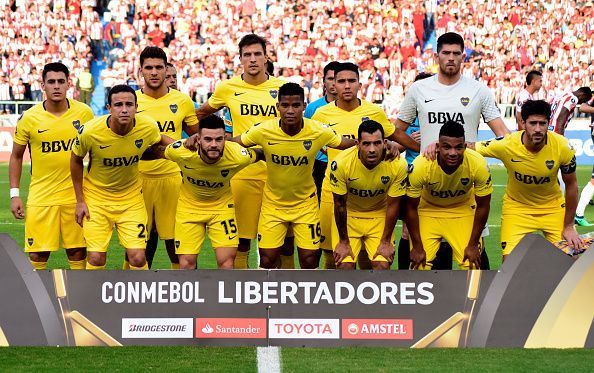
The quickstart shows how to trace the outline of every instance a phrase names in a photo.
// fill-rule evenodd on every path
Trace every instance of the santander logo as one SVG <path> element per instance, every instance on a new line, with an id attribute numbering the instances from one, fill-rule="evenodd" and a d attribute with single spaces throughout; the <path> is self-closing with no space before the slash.
<path id="1" fill-rule="evenodd" d="M 222 338 L 239 339 L 266 338 L 266 319 L 250 318 L 197 318 L 195 321 L 195 334 L 196 338 L 209 338 L 213 339 Z"/>

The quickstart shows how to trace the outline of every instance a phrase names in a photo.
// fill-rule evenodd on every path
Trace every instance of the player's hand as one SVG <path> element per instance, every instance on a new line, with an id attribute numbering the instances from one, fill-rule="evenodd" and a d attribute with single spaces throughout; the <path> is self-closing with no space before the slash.
<path id="1" fill-rule="evenodd" d="M 333 254 L 334 258 L 336 264 L 341 264 L 343 260 L 347 258 L 349 256 L 354 259 L 354 255 L 352 251 L 352 249 L 349 242 L 347 241 L 339 241 L 339 242 L 336 247 Z"/>
<path id="2" fill-rule="evenodd" d="M 394 141 L 389 140 L 388 139 L 386 143 L 387 143 L 385 160 L 391 161 L 395 159 L 399 159 L 400 157 L 400 153 L 398 143 Z"/>
<path id="3" fill-rule="evenodd" d="M 469 268 L 472 269 L 480 269 L 480 263 L 481 253 L 478 244 L 474 245 L 470 244 L 465 248 L 464 253 L 463 262 L 467 260 L 469 261 Z"/>
<path id="4" fill-rule="evenodd" d="M 415 249 L 414 246 L 410 253 L 410 259 L 412 267 L 412 269 L 418 269 L 422 266 L 426 266 L 426 253 L 424 249 Z"/>
<path id="5" fill-rule="evenodd" d="M 199 138 L 198 134 L 195 134 L 186 139 L 186 140 L 184 143 L 184 147 L 192 151 L 196 151 L 198 150 Z"/>
<path id="6" fill-rule="evenodd" d="M 22 200 L 20 197 L 13 197 L 15 198 L 11 198 L 11 211 L 13 215 L 16 219 L 22 219 L 26 216 L 25 215 L 23 207 Z"/>
<path id="7" fill-rule="evenodd" d="M 582 249 L 584 248 L 584 244 L 582 240 L 579 236 L 573 225 L 571 226 L 566 226 L 563 230 L 562 234 L 562 238 L 567 241 L 568 246 L 573 249 Z"/>
<path id="8" fill-rule="evenodd" d="M 387 241 L 381 240 L 379 245 L 375 254 L 370 260 L 374 261 L 376 257 L 381 256 L 385 258 L 391 264 L 392 264 L 394 260 L 395 250 L 393 243 L 391 241 Z"/>
<path id="9" fill-rule="evenodd" d="M 82 228 L 83 223 L 85 216 L 87 221 L 90 220 L 90 215 L 88 209 L 88 208 L 85 202 L 80 202 L 76 204 L 75 215 L 76 221 Z"/>
<path id="10" fill-rule="evenodd" d="M 418 143 L 422 142 L 421 141 L 421 135 L 420 131 L 415 131 L 411 133 L 411 138 L 417 142 Z"/>
<path id="11" fill-rule="evenodd" d="M 428 145 L 423 152 L 423 156 L 428 159 L 433 161 L 434 160 L 437 158 L 437 142 L 433 142 Z"/>

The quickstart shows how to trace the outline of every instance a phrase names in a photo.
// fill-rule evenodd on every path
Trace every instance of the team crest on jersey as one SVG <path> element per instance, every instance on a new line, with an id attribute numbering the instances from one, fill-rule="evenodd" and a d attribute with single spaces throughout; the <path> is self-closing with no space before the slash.
<path id="1" fill-rule="evenodd" d="M 549 160 L 545 161 L 545 163 L 546 167 L 550 170 L 552 169 L 554 165 L 554 161 L 552 160 Z"/>
<path id="2" fill-rule="evenodd" d="M 28 238 L 27 241 L 29 246 L 33 245 L 34 239 L 32 238 Z"/>
<path id="3" fill-rule="evenodd" d="M 81 125 L 80 120 L 76 120 L 72 121 L 72 124 L 74 128 L 78 130 L 80 126 Z"/>
<path id="4" fill-rule="evenodd" d="M 182 144 L 182 142 L 181 141 L 177 141 L 175 142 L 171 145 L 173 149 L 174 148 L 175 150 L 175 148 L 179 148 Z"/>
<path id="5" fill-rule="evenodd" d="M 370 118 L 366 116 L 365 116 L 361 118 L 361 122 L 368 121 L 370 120 Z"/>
<path id="6" fill-rule="evenodd" d="M 134 141 L 136 142 L 135 143 L 136 147 L 140 149 L 143 143 L 143 139 L 138 139 Z"/>
<path id="7" fill-rule="evenodd" d="M 175 114 L 177 112 L 178 108 L 177 104 L 172 104 L 168 107 L 170 108 L 171 112 Z"/>
<path id="8" fill-rule="evenodd" d="M 310 140 L 305 140 L 304 142 L 303 140 L 303 145 L 306 150 L 309 151 L 312 145 L 312 141 Z"/>
<path id="9" fill-rule="evenodd" d="M 277 98 L 278 94 L 278 90 L 270 90 L 269 92 L 272 98 L 275 99 Z"/>
<path id="10" fill-rule="evenodd" d="M 384 184 L 386 184 L 390 181 L 390 177 L 388 176 L 382 176 L 381 178 L 381 182 Z"/>
<path id="11" fill-rule="evenodd" d="M 461 180 L 460 180 L 462 185 L 466 186 L 469 182 L 470 181 L 469 178 L 461 178 Z"/>
<path id="12" fill-rule="evenodd" d="M 470 101 L 471 100 L 467 97 L 462 97 L 461 96 L 460 101 L 463 106 L 467 106 Z"/>
<path id="13" fill-rule="evenodd" d="M 175 240 L 175 247 L 178 248 L 180 247 L 180 241 L 179 240 Z"/>
<path id="14" fill-rule="evenodd" d="M 337 165 L 336 161 L 334 161 L 330 164 L 332 165 L 330 166 L 332 171 L 336 171 L 337 169 Z"/>
<path id="15" fill-rule="evenodd" d="M 221 174 L 223 177 L 227 177 L 229 173 L 229 170 L 221 170 Z"/>

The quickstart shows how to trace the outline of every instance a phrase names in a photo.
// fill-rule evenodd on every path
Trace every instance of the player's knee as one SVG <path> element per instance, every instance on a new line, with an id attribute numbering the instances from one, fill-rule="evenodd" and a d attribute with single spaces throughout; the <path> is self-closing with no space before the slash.
<path id="1" fill-rule="evenodd" d="M 267 269 L 275 269 L 280 267 L 280 263 L 279 250 L 273 249 L 266 249 L 264 250 L 260 250 L 260 267 Z"/>
<path id="2" fill-rule="evenodd" d="M 84 260 L 86 257 L 86 248 L 82 247 L 84 248 L 78 248 L 66 249 L 67 256 L 69 260 L 73 261 L 77 261 Z"/>
<path id="3" fill-rule="evenodd" d="M 219 269 L 234 269 L 234 261 L 235 257 L 233 256 L 228 256 L 228 257 L 217 259 L 217 264 Z"/>
<path id="4" fill-rule="evenodd" d="M 180 269 L 188 269 L 192 270 L 196 268 L 196 262 L 197 258 L 196 256 L 180 255 L 179 260 Z"/>
<path id="5" fill-rule="evenodd" d="M 347 262 L 344 262 L 336 264 L 336 268 L 340 270 L 354 270 L 355 268 L 355 263 Z"/>
<path id="6" fill-rule="evenodd" d="M 49 258 L 50 254 L 50 252 L 48 251 L 46 252 L 30 252 L 29 255 L 30 260 L 36 262 L 47 262 Z"/>
<path id="7" fill-rule="evenodd" d="M 142 267 L 145 265 L 146 261 L 144 250 L 128 250 L 128 258 L 130 266 L 137 267 Z"/>
<path id="8" fill-rule="evenodd" d="M 97 252 L 91 252 L 87 253 L 87 262 L 92 265 L 95 266 L 104 266 L 106 263 L 106 257 L 105 253 Z"/>
<path id="9" fill-rule="evenodd" d="M 299 259 L 300 265 L 302 269 L 315 269 L 319 267 L 319 262 L 321 251 L 319 250 L 309 250 L 299 249 Z"/>
<path id="10" fill-rule="evenodd" d="M 379 261 L 372 261 L 371 263 L 372 265 L 372 269 L 375 270 L 389 270 L 390 268 L 390 264 L 389 262 Z"/>

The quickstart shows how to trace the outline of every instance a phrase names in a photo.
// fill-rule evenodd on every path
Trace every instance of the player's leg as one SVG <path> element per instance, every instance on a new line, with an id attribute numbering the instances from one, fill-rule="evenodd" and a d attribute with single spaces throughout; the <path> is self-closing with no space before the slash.
<path id="1" fill-rule="evenodd" d="M 175 250 L 174 236 L 176 211 L 182 179 L 179 175 L 175 176 L 159 179 L 159 190 L 154 207 L 154 224 L 158 233 L 160 238 L 165 241 L 165 246 L 171 265 L 171 269 L 179 269 L 179 262 Z"/>
<path id="2" fill-rule="evenodd" d="M 25 250 L 33 267 L 37 270 L 47 269 L 47 262 L 51 253 L 59 250 L 60 221 L 59 206 L 27 206 L 27 213 L 25 219 Z"/>
<path id="3" fill-rule="evenodd" d="M 129 260 L 130 270 L 148 270 L 148 265 L 146 261 L 145 251 L 148 232 L 146 224 L 148 218 L 143 199 L 139 198 L 135 203 L 120 207 L 116 218 L 114 219 L 120 243 L 126 250 L 127 256 Z"/>
<path id="4" fill-rule="evenodd" d="M 398 270 L 408 270 L 410 267 L 410 246 L 408 230 L 404 218 L 405 218 L 406 204 L 401 202 L 399 216 L 399 220 L 402 221 L 402 234 L 398 244 L 397 254 L 398 266 Z"/>
<path id="5" fill-rule="evenodd" d="M 419 228 L 421 239 L 426 255 L 426 266 L 420 266 L 419 269 L 424 270 L 432 270 L 434 260 L 442 240 L 445 230 L 449 229 L 450 225 L 442 226 L 442 219 L 425 216 L 419 216 Z M 411 250 L 412 248 L 412 239 L 411 241 Z"/>
<path id="6" fill-rule="evenodd" d="M 97 270 L 105 268 L 106 260 L 106 254 L 112 234 L 114 222 L 114 211 L 112 206 L 102 206 L 98 204 L 87 203 L 90 217 L 88 221 L 83 221 L 83 230 L 87 248 L 87 257 L 86 270 Z"/>
<path id="7" fill-rule="evenodd" d="M 219 269 L 234 269 L 234 261 L 237 251 L 237 247 L 217 247 L 215 250 L 216 259 L 217 261 L 217 265 Z"/>
<path id="8" fill-rule="evenodd" d="M 537 226 L 535 224 L 535 218 L 533 215 L 525 214 L 506 213 L 504 210 L 501 217 L 501 237 L 502 259 L 505 262 L 506 257 L 511 253 L 523 237 L 527 234 L 533 233 L 537 230 Z"/>
<path id="9" fill-rule="evenodd" d="M 316 186 L 318 199 L 318 203 L 320 203 L 321 193 L 322 184 L 324 179 L 327 166 L 327 161 L 323 161 L 319 159 L 315 159 L 312 175 Z"/>
<path id="10" fill-rule="evenodd" d="M 433 261 L 433 265 L 432 269 L 437 270 L 452 270 L 453 250 L 451 246 L 448 242 L 442 241 L 438 250 L 436 254 L 435 260 Z"/>
<path id="11" fill-rule="evenodd" d="M 586 208 L 594 195 L 594 165 L 593 167 L 592 176 L 590 181 L 585 185 L 580 195 L 579 201 L 577 206 L 575 219 L 574 222 L 580 226 L 593 226 L 587 220 L 584 216 Z M 594 142 L 594 135 L 593 140 Z"/>
<path id="12" fill-rule="evenodd" d="M 450 245 L 452 249 L 453 258 L 458 264 L 461 269 L 469 270 L 469 264 L 468 260 L 463 261 L 464 257 L 464 252 L 469 242 L 474 221 L 474 215 L 454 218 L 440 219 L 442 224 L 445 226 L 457 227 L 457 229 L 448 229 L 444 230 L 444 238 Z M 479 251 L 483 248 L 479 247 Z M 481 242 L 479 239 L 479 246 Z"/>
<path id="13" fill-rule="evenodd" d="M 208 235 L 215 253 L 218 269 L 233 269 L 238 245 L 239 244 L 238 233 L 236 222 L 236 217 L 233 209 L 227 213 L 212 216 L 207 225 Z"/>
<path id="14" fill-rule="evenodd" d="M 347 256 L 341 263 L 336 263 L 336 269 L 345 270 L 354 270 L 363 246 L 364 227 L 354 217 L 347 217 L 347 228 L 350 246 L 354 257 Z M 331 230 L 332 243 L 332 247 L 335 248 L 339 241 L 338 230 L 336 224 L 332 224 Z"/>
<path id="15" fill-rule="evenodd" d="M 331 192 L 323 190 L 320 205 L 320 224 L 321 230 L 320 247 L 322 251 L 322 261 L 321 268 L 326 269 L 335 269 L 336 265 L 334 261 L 333 252 L 333 241 L 332 234 L 334 222 L 334 210 L 333 197 Z"/>
<path id="16" fill-rule="evenodd" d="M 196 215 L 192 209 L 178 204 L 175 221 L 175 243 L 176 253 L 179 259 L 180 269 L 196 269 L 196 262 L 206 235 L 206 229 L 207 223 L 210 219 L 210 215 Z"/>
<path id="17" fill-rule="evenodd" d="M 85 269 L 86 265 L 86 242 L 85 244 L 83 229 L 76 222 L 73 218 L 75 211 L 76 204 L 68 205 L 59 206 L 60 212 L 60 227 L 62 246 L 65 250 L 67 255 L 70 269 L 77 270 Z"/>
<path id="18" fill-rule="evenodd" d="M 150 231 L 149 239 L 148 239 L 145 252 L 146 258 L 149 268 L 152 268 L 152 264 L 158 245 L 159 240 L 159 236 L 157 231 L 154 225 Z M 127 268 L 123 269 L 129 269 L 129 264 Z M 126 256 L 126 261 L 128 260 Z"/>
<path id="19" fill-rule="evenodd" d="M 280 268 L 280 259 L 281 251 L 287 232 L 289 224 L 285 219 L 287 215 L 280 212 L 272 206 L 263 206 L 258 227 L 258 243 L 260 258 L 260 267 L 267 269 Z"/>
<path id="20" fill-rule="evenodd" d="M 357 264 L 359 269 L 364 270 L 371 270 L 372 268 L 372 263 L 367 251 L 365 250 L 361 250 L 358 257 Z"/>
<path id="21" fill-rule="evenodd" d="M 295 267 L 294 263 L 295 241 L 295 237 L 292 225 L 289 225 L 286 236 L 284 240 L 283 245 L 281 249 L 280 262 L 281 260 L 280 267 L 282 269 L 294 269 Z"/>
<path id="22" fill-rule="evenodd" d="M 249 254 L 251 246 L 251 240 L 257 237 L 258 227 L 258 222 L 262 205 L 262 194 L 265 182 L 266 181 L 260 180 L 231 179 L 231 185 L 233 194 L 236 218 L 238 229 L 239 242 L 238 249 L 235 261 L 235 269 L 248 269 L 248 264 Z"/>
<path id="23" fill-rule="evenodd" d="M 547 214 L 539 215 L 536 219 L 538 222 L 538 227 L 543 233 L 545 237 L 548 241 L 552 243 L 556 243 L 563 240 L 562 232 L 564 221 L 565 209 L 558 209 L 558 210 Z"/>
<path id="24" fill-rule="evenodd" d="M 152 239 L 153 232 L 157 232 L 155 222 L 155 208 L 159 194 L 160 185 L 159 180 L 160 179 L 141 176 L 142 186 L 142 195 L 147 212 L 147 221 L 146 225 L 148 230 L 147 233 Z M 158 233 L 157 238 L 153 240 L 148 239 L 145 248 L 145 255 L 149 268 L 151 268 L 153 259 L 155 255 L 158 245 Z M 129 263 L 129 259 L 126 253 L 123 269 L 130 269 Z"/>
<path id="25" fill-rule="evenodd" d="M 385 217 L 380 218 L 360 219 L 360 220 L 365 226 L 364 231 L 368 232 L 363 238 L 363 245 L 366 249 L 361 252 L 366 251 L 368 258 L 370 258 L 371 269 L 376 270 L 389 270 L 391 263 L 384 257 L 380 255 L 376 257 L 376 253 L 379 246 L 385 225 Z"/>
<path id="26" fill-rule="evenodd" d="M 321 227 L 319 217 L 319 210 L 317 200 L 314 196 L 294 210 L 288 218 L 293 222 L 293 230 L 295 235 L 295 239 L 298 249 L 299 262 L 302 269 L 317 269 L 319 265 L 320 254 Z"/>

